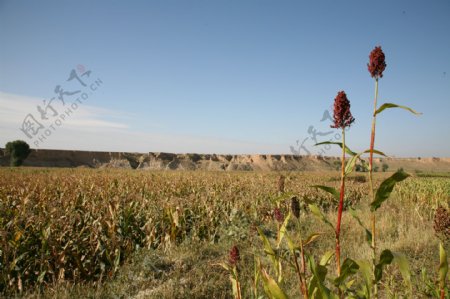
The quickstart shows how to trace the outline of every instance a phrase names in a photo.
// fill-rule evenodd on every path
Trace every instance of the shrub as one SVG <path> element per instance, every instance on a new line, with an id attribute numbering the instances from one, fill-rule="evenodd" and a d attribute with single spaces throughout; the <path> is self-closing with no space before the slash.
<path id="1" fill-rule="evenodd" d="M 18 166 L 22 165 L 24 160 L 27 158 L 31 151 L 29 146 L 25 141 L 19 140 L 15 140 L 17 141 L 8 142 L 5 147 L 6 153 L 11 156 L 11 158 L 10 162 L 11 166 Z"/>

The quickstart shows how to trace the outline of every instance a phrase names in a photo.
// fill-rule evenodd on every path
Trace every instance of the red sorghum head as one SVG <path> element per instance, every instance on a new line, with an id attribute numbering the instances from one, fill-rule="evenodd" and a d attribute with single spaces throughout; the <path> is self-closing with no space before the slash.
<path id="1" fill-rule="evenodd" d="M 297 218 L 301 217 L 300 216 L 300 204 L 298 198 L 295 196 L 291 198 L 291 211 L 293 215 Z"/>
<path id="2" fill-rule="evenodd" d="M 381 48 L 381 46 L 377 47 L 375 47 L 370 54 L 369 57 L 370 60 L 368 64 L 368 70 L 370 73 L 372 77 L 377 79 L 383 77 L 383 71 L 385 70 L 386 66 L 385 60 L 385 56 Z"/>
<path id="3" fill-rule="evenodd" d="M 340 91 L 337 95 L 334 102 L 334 124 L 330 127 L 335 128 L 341 128 L 343 129 L 350 126 L 354 121 L 355 120 L 352 115 L 350 111 L 350 103 L 344 91 Z"/>
<path id="4" fill-rule="evenodd" d="M 436 211 L 435 213 L 434 222 L 434 229 L 439 238 L 443 239 L 444 240 L 450 240 L 450 213 L 448 210 L 441 206 L 439 206 Z"/>
<path id="5" fill-rule="evenodd" d="M 236 245 L 232 247 L 229 253 L 229 263 L 234 266 L 235 266 L 240 259 L 240 254 L 237 246 Z"/>
<path id="6" fill-rule="evenodd" d="M 274 211 L 274 217 L 277 221 L 281 223 L 282 222 L 284 221 L 284 217 L 280 209 L 279 208 L 275 208 Z"/>

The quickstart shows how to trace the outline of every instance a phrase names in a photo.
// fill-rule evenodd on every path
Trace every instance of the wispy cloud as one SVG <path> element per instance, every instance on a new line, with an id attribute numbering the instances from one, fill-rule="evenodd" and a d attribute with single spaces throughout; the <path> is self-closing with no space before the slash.
<path id="1" fill-rule="evenodd" d="M 54 131 L 43 142 L 36 146 L 30 140 L 30 146 L 34 148 L 105 151 L 130 151 L 139 152 L 160 151 L 180 153 L 192 152 L 201 153 L 233 154 L 242 153 L 282 153 L 287 151 L 285 145 L 269 143 L 260 143 L 241 140 L 224 139 L 219 137 L 184 135 L 175 133 L 163 134 L 155 132 L 143 132 L 130 127 L 126 122 L 133 116 L 125 115 L 121 112 L 105 108 L 81 104 L 65 122 L 61 127 Z M 43 104 L 43 99 L 32 97 L 0 92 L 0 147 L 10 140 L 22 139 L 28 141 L 26 136 L 20 129 L 26 115 L 32 113 L 39 120 L 40 115 L 36 107 Z"/>
<path id="2" fill-rule="evenodd" d="M 40 98 L 32 97 L 0 92 L 0 126 L 3 128 L 20 128 L 25 117 L 29 113 L 34 114 L 37 118 L 40 114 L 37 110 L 37 106 L 42 105 L 44 100 Z M 109 109 L 82 104 L 71 116 L 64 125 L 64 127 L 94 130 L 113 129 L 124 129 L 128 128 L 128 125 L 122 122 L 116 122 L 108 120 L 108 118 L 115 118 L 121 115 L 117 112 Z"/>

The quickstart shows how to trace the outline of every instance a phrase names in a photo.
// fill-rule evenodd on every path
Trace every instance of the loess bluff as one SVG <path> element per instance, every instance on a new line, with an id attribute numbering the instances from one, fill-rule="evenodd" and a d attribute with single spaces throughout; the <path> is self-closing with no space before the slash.
<path id="1" fill-rule="evenodd" d="M 88 151 L 51 150 L 33 150 L 24 162 L 23 166 L 44 167 L 79 167 L 102 168 L 121 168 L 151 170 L 201 170 L 224 171 L 320 171 L 335 170 L 339 163 L 339 158 L 335 157 L 289 155 L 266 155 L 262 154 L 246 155 L 187 154 L 159 153 L 102 152 Z M 380 166 L 386 163 L 391 171 L 402 167 L 406 170 L 412 171 L 416 170 L 437 172 L 442 171 L 450 171 L 450 158 L 376 158 L 374 164 Z M 5 155 L 4 149 L 0 149 L 0 166 L 9 166 L 9 157 Z"/>

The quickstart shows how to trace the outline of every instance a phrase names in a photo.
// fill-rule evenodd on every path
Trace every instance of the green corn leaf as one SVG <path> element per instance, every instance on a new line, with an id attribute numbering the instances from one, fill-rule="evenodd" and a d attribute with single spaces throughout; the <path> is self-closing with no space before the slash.
<path id="1" fill-rule="evenodd" d="M 263 243 L 264 248 L 264 252 L 268 255 L 276 272 L 279 279 L 281 279 L 281 274 L 280 272 L 281 264 L 278 259 L 278 257 L 276 253 L 272 247 L 269 241 L 260 228 L 257 228 L 258 232 Z"/>
<path id="2" fill-rule="evenodd" d="M 312 185 L 314 186 L 310 186 L 314 188 L 320 189 L 329 193 L 338 201 L 340 200 L 340 194 L 335 188 L 327 186 L 319 185 Z"/>
<path id="3" fill-rule="evenodd" d="M 327 274 L 327 270 L 326 266 L 320 264 L 316 264 L 314 257 L 310 255 L 307 255 L 307 261 L 309 265 L 311 271 L 313 275 L 317 278 L 319 282 L 323 282 L 325 279 Z"/>
<path id="4" fill-rule="evenodd" d="M 372 234 L 370 230 L 365 227 L 361 220 L 357 215 L 355 210 L 353 208 L 349 208 L 350 213 L 351 215 L 358 223 L 364 230 L 366 235 L 366 240 L 370 247 L 372 240 Z"/>
<path id="5" fill-rule="evenodd" d="M 353 285 L 355 283 L 356 279 L 355 279 L 348 281 L 345 285 L 346 289 L 350 289 Z"/>
<path id="6" fill-rule="evenodd" d="M 213 264 L 219 266 L 220 266 L 225 269 L 225 270 L 230 271 L 230 268 L 228 264 L 221 262 L 222 263 Z"/>
<path id="7" fill-rule="evenodd" d="M 445 286 L 446 278 L 448 271 L 448 265 L 447 254 L 443 245 L 441 241 L 439 248 L 440 246 L 440 256 L 439 275 L 439 281 L 440 287 L 442 290 Z"/>
<path id="8" fill-rule="evenodd" d="M 286 294 L 280 287 L 277 283 L 266 271 L 262 266 L 261 269 L 261 275 L 264 286 L 265 291 L 269 298 L 276 299 L 287 299 L 288 297 Z"/>
<path id="9" fill-rule="evenodd" d="M 291 212 L 288 212 L 290 213 L 286 216 L 282 225 L 280 228 L 278 241 L 277 246 L 277 248 L 279 248 L 281 243 L 283 239 L 286 234 L 287 230 L 287 226 L 289 222 L 289 220 L 291 216 Z"/>
<path id="10" fill-rule="evenodd" d="M 407 286 L 408 285 L 411 289 L 411 273 L 408 261 L 406 257 L 402 254 L 396 252 L 392 252 L 394 258 L 393 262 L 397 264 L 404 280 Z"/>
<path id="11" fill-rule="evenodd" d="M 390 250 L 386 249 L 381 253 L 379 263 L 376 265 L 375 270 L 375 281 L 378 282 L 381 280 L 384 266 L 387 265 L 391 264 L 394 258 L 394 256 Z"/>
<path id="12" fill-rule="evenodd" d="M 365 298 L 370 298 L 371 296 L 371 292 L 373 284 L 372 281 L 372 265 L 369 261 L 365 260 L 358 260 L 357 262 L 359 266 L 359 270 L 362 275 L 364 282 L 364 287 L 360 295 L 364 295 Z"/>
<path id="13" fill-rule="evenodd" d="M 347 175 L 351 173 L 354 169 L 358 160 L 361 160 L 361 156 L 366 153 L 370 153 L 370 149 L 368 149 L 353 156 L 347 163 L 345 169 L 345 175 Z M 374 155 L 375 154 L 383 156 L 387 156 L 384 153 L 375 149 L 373 151 Z"/>
<path id="14" fill-rule="evenodd" d="M 411 112 L 412 113 L 416 115 L 421 115 L 422 113 L 417 112 L 414 110 L 408 107 L 391 103 L 386 103 L 382 105 L 376 110 L 376 111 L 374 115 L 376 115 L 380 113 L 386 109 L 393 108 L 401 108 Z"/>
<path id="15" fill-rule="evenodd" d="M 257 230 L 263 243 L 264 247 L 264 249 L 265 253 L 270 255 L 271 256 L 275 256 L 275 253 L 269 241 L 263 232 L 260 228 L 257 228 Z"/>
<path id="16" fill-rule="evenodd" d="M 387 155 L 385 153 L 375 149 L 373 149 L 373 153 L 379 155 L 386 157 Z M 368 149 L 362 152 L 363 154 L 365 153 L 369 153 L 371 152 L 370 149 Z"/>
<path id="17" fill-rule="evenodd" d="M 399 170 L 390 177 L 383 181 L 378 189 L 376 193 L 375 199 L 371 204 L 371 211 L 376 211 L 386 199 L 388 199 L 396 183 L 403 181 L 405 179 L 410 176 L 410 175 L 401 170 Z"/>
<path id="18" fill-rule="evenodd" d="M 339 277 L 337 277 L 334 281 L 335 286 L 339 286 L 343 284 L 348 277 L 357 273 L 359 268 L 359 265 L 353 260 L 349 258 L 347 258 L 342 265 L 341 269 L 341 273 Z"/>
<path id="19" fill-rule="evenodd" d="M 309 297 L 314 298 L 321 298 L 332 299 L 337 298 L 331 292 L 325 285 L 324 283 L 327 273 L 327 269 L 325 265 L 316 264 L 314 258 L 308 255 L 307 257 L 308 263 L 312 273 L 312 277 L 309 283 L 308 287 L 308 291 Z M 314 292 L 318 295 L 313 296 Z"/>
<path id="20" fill-rule="evenodd" d="M 322 257 L 319 264 L 323 266 L 326 266 L 330 261 L 335 252 L 336 251 L 331 250 L 326 252 L 325 253 Z"/>
<path id="21" fill-rule="evenodd" d="M 309 236 L 308 237 L 305 241 L 302 242 L 303 246 L 305 246 L 315 241 L 321 234 L 319 233 L 314 233 Z"/>
<path id="22" fill-rule="evenodd" d="M 333 225 L 325 216 L 316 205 L 311 204 L 310 203 L 309 208 L 314 215 L 315 216 L 323 222 L 328 225 L 334 230 L 334 226 Z"/>
<path id="23" fill-rule="evenodd" d="M 394 257 L 393 253 L 388 249 L 384 249 L 380 255 L 380 260 L 379 264 L 387 265 L 391 263 L 393 261 Z"/>
<path id="24" fill-rule="evenodd" d="M 355 167 L 356 163 L 360 157 L 360 154 L 353 156 L 347 163 L 345 167 L 344 175 L 346 176 L 352 172 L 354 172 L 353 171 Z"/>
<path id="25" fill-rule="evenodd" d="M 310 298 L 321 298 L 317 296 L 318 290 L 318 288 L 314 285 L 310 283 L 310 287 L 308 287 L 308 293 Z M 310 291 L 311 289 L 311 293 Z"/>
<path id="26" fill-rule="evenodd" d="M 326 144 L 333 145 L 337 145 L 342 148 L 342 142 L 336 142 L 326 141 L 324 142 L 317 143 L 313 146 L 324 145 L 328 145 Z M 356 152 L 351 151 L 346 145 L 345 147 L 345 152 L 348 154 L 352 156 L 356 155 Z"/>
<path id="27" fill-rule="evenodd" d="M 285 236 L 286 242 L 287 240 L 288 247 L 291 253 L 294 254 L 294 252 L 297 248 L 294 244 L 294 243 L 291 238 L 290 238 L 288 234 L 286 234 Z"/>

